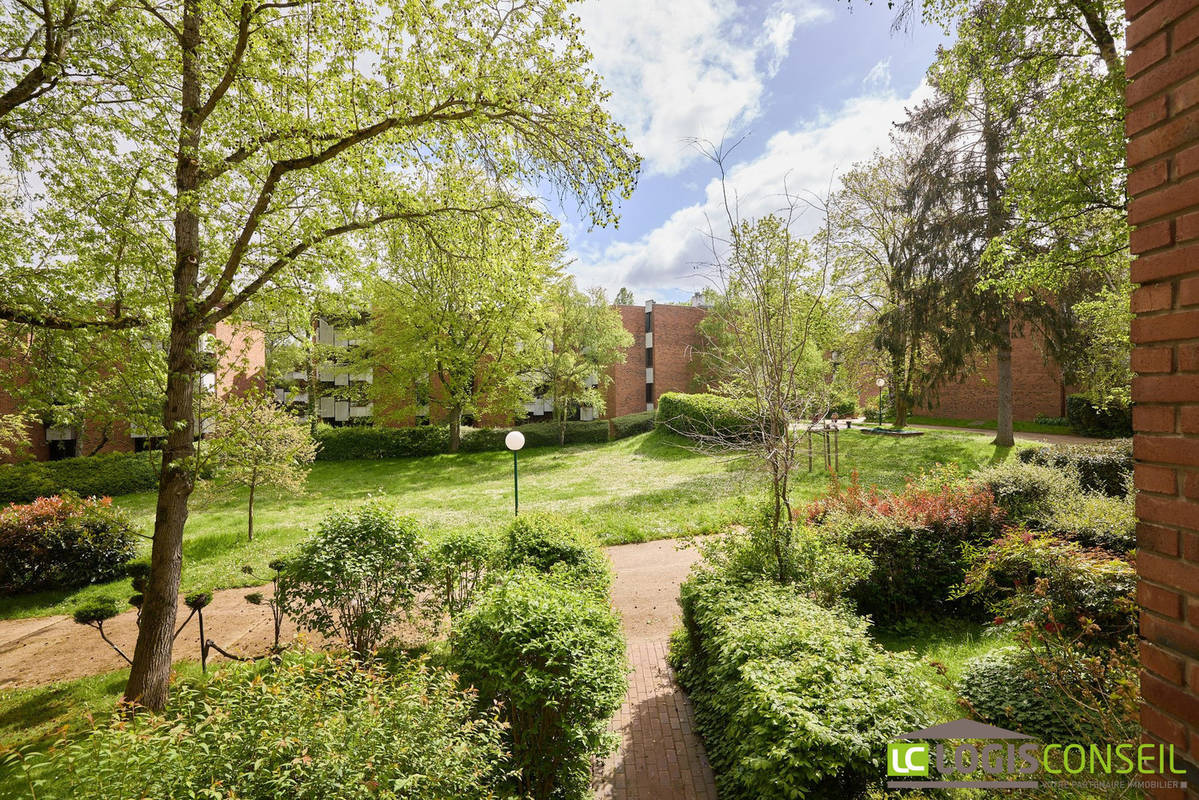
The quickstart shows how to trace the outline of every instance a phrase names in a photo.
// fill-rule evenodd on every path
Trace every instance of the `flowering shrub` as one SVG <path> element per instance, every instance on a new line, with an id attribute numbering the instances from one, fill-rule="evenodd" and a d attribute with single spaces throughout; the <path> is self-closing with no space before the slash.
<path id="1" fill-rule="evenodd" d="M 861 489 L 855 478 L 844 492 L 838 486 L 833 493 L 809 506 L 806 512 L 809 518 L 837 536 L 850 550 L 868 557 L 873 565 L 868 578 L 850 593 L 862 611 L 873 615 L 877 621 L 891 621 L 913 613 L 926 612 L 952 605 L 955 610 L 965 610 L 971 600 L 949 599 L 954 587 L 961 583 L 967 567 L 965 545 L 988 542 L 1005 518 L 987 489 L 959 480 L 942 470 L 910 481 L 903 492 L 893 494 Z"/>
<path id="2" fill-rule="evenodd" d="M 38 499 L 26 505 L 12 505 L 0 511 L 0 592 L 17 593 L 49 588 L 71 588 L 112 579 L 123 575 L 125 565 L 134 555 L 135 532 L 121 511 L 111 506 L 111 498 L 83 499 L 69 493 Z"/>

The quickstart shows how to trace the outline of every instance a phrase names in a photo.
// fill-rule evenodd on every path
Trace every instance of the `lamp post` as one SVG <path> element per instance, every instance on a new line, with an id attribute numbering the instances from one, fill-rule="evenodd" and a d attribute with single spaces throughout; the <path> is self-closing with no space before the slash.
<path id="1" fill-rule="evenodd" d="M 519 515 L 518 460 L 517 454 L 520 449 L 522 449 L 525 443 L 525 438 L 521 432 L 515 430 L 509 432 L 505 438 L 505 445 L 513 454 L 514 480 L 514 517 Z"/>
<path id="2" fill-rule="evenodd" d="M 876 384 L 879 389 L 879 428 L 883 427 L 883 389 L 886 383 L 884 378 L 881 377 L 876 380 Z"/>

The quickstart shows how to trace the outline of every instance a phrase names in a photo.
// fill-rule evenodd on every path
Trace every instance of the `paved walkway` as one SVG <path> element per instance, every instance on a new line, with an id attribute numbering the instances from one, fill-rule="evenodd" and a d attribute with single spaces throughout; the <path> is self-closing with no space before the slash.
<path id="1" fill-rule="evenodd" d="M 678 587 L 699 555 L 693 550 L 677 550 L 674 541 L 666 541 L 607 548 L 615 570 L 613 601 L 623 614 L 631 673 L 626 701 L 610 725 L 621 737 L 620 749 L 603 763 L 594 783 L 595 797 L 601 800 L 717 800 L 713 776 L 694 724 L 690 701 L 675 682 L 666 658 L 668 636 L 679 625 Z"/>
<path id="2" fill-rule="evenodd" d="M 1035 441 L 1047 443 L 1076 444 L 1091 444 L 1106 441 L 1102 439 L 1071 434 L 1038 433 L 1014 431 L 1014 438 L 1018 440 Z M 971 428 L 913 423 L 908 427 L 920 429 L 990 435 L 995 436 L 995 429 Z"/>

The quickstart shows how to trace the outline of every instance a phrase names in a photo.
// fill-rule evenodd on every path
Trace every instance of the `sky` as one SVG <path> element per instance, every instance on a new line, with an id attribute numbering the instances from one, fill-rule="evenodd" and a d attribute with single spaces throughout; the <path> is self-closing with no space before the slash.
<path id="1" fill-rule="evenodd" d="M 626 129 L 644 164 L 634 195 L 623 204 L 618 228 L 594 228 L 571 208 L 561 212 L 573 262 L 570 267 L 582 287 L 602 286 L 611 295 L 622 286 L 633 290 L 636 300 L 681 301 L 706 284 L 702 264 L 709 249 L 707 231 L 722 215 L 716 168 L 691 142 L 741 142 L 726 161 L 729 185 L 744 217 L 777 210 L 783 189 L 826 194 L 838 174 L 886 145 L 891 126 L 924 96 L 923 78 L 939 44 L 948 42 L 940 27 L 918 25 L 908 32 L 891 31 L 892 14 L 883 1 L 871 6 L 859 0 L 587 0 L 577 8 L 599 74 L 610 91 L 609 110 Z M 810 211 L 798 226 L 815 227 L 818 217 Z"/>

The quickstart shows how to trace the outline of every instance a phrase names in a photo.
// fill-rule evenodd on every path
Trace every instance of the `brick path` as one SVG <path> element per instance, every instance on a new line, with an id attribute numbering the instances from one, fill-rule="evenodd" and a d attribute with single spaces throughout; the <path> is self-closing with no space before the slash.
<path id="1" fill-rule="evenodd" d="M 632 670 L 625 702 L 609 727 L 621 736 L 620 749 L 603 763 L 593 784 L 597 800 L 717 800 L 712 772 L 693 724 L 693 712 L 688 699 L 675 682 L 666 658 L 668 634 L 678 624 L 677 587 L 696 557 L 694 551 L 676 551 L 672 542 L 651 543 L 608 548 L 615 570 L 613 602 L 622 611 L 628 642 L 628 657 Z"/>

